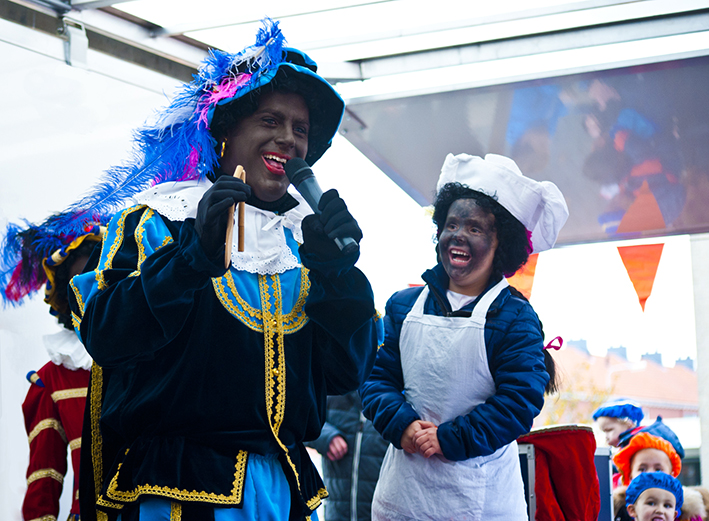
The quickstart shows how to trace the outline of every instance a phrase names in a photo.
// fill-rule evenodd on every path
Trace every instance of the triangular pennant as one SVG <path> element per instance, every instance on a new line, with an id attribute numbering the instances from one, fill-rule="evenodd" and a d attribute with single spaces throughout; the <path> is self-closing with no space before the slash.
<path id="1" fill-rule="evenodd" d="M 519 290 L 528 300 L 531 299 L 534 278 L 539 254 L 531 254 L 529 257 L 527 262 L 512 276 L 507 278 L 509 284 Z"/>
<path id="2" fill-rule="evenodd" d="M 616 233 L 620 234 L 622 233 L 637 232 L 652 230 L 664 229 L 666 224 L 656 199 L 649 187 L 647 180 L 644 180 L 640 188 L 637 192 L 636 198 L 627 210 L 621 220 Z"/>
<path id="3" fill-rule="evenodd" d="M 638 296 L 643 312 L 648 297 L 650 296 L 664 244 L 652 244 L 648 245 L 626 246 L 617 248 Z"/>

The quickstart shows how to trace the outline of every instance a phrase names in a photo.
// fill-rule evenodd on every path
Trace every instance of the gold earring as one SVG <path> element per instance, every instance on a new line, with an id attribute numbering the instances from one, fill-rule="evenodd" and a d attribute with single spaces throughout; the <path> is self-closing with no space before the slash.
<path id="1" fill-rule="evenodd" d="M 226 138 L 221 144 L 221 146 L 220 157 L 224 157 L 226 142 Z"/>

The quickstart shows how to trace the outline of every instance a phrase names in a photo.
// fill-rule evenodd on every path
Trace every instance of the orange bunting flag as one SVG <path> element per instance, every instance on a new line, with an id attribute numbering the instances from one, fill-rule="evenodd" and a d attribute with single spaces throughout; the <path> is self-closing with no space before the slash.
<path id="1" fill-rule="evenodd" d="M 651 293 L 664 244 L 652 244 L 648 245 L 628 246 L 618 247 L 621 258 L 636 291 L 641 306 L 644 312 L 646 302 Z"/>
<path id="2" fill-rule="evenodd" d="M 617 234 L 639 232 L 653 230 L 664 229 L 666 224 L 656 199 L 649 187 L 647 180 L 645 180 L 636 194 L 636 198 L 625 213 L 620 222 L 617 229 Z"/>
<path id="3" fill-rule="evenodd" d="M 509 284 L 517 289 L 529 300 L 531 298 L 533 283 L 539 254 L 531 254 L 529 257 L 527 262 L 512 276 L 507 278 Z"/>

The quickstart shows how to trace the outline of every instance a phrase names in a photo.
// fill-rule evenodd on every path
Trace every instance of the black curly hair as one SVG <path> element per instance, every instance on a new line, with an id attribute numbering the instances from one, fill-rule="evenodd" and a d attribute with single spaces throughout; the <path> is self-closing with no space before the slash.
<path id="1" fill-rule="evenodd" d="M 498 245 L 493 259 L 492 276 L 496 280 L 504 276 L 510 276 L 526 263 L 532 249 L 528 232 L 522 223 L 492 197 L 481 192 L 472 189 L 460 183 L 455 182 L 444 185 L 435 198 L 433 220 L 437 228 L 436 241 L 440 236 L 444 227 L 450 207 L 457 199 L 473 199 L 481 209 L 494 216 L 494 223 L 498 241 Z"/>

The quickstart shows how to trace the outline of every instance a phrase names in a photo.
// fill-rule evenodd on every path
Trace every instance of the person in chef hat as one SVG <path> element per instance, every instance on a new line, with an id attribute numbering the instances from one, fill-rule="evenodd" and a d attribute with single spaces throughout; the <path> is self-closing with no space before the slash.
<path id="1" fill-rule="evenodd" d="M 524 176 L 512 159 L 490 154 L 484 158 L 464 154 L 447 156 L 438 182 L 433 217 L 437 230 L 438 265 L 422 274 L 426 286 L 409 288 L 394 294 L 386 304 L 385 341 L 378 353 L 374 369 L 361 389 L 364 413 L 391 445 L 385 457 L 372 506 L 372 519 L 476 519 L 494 520 L 527 519 L 527 513 L 516 439 L 530 430 L 543 405 L 545 392 L 555 391 L 554 365 L 546 351 L 541 323 L 529 302 L 506 280 L 525 264 L 530 254 L 552 248 L 569 213 L 563 195 L 552 182 L 539 182 Z"/>

